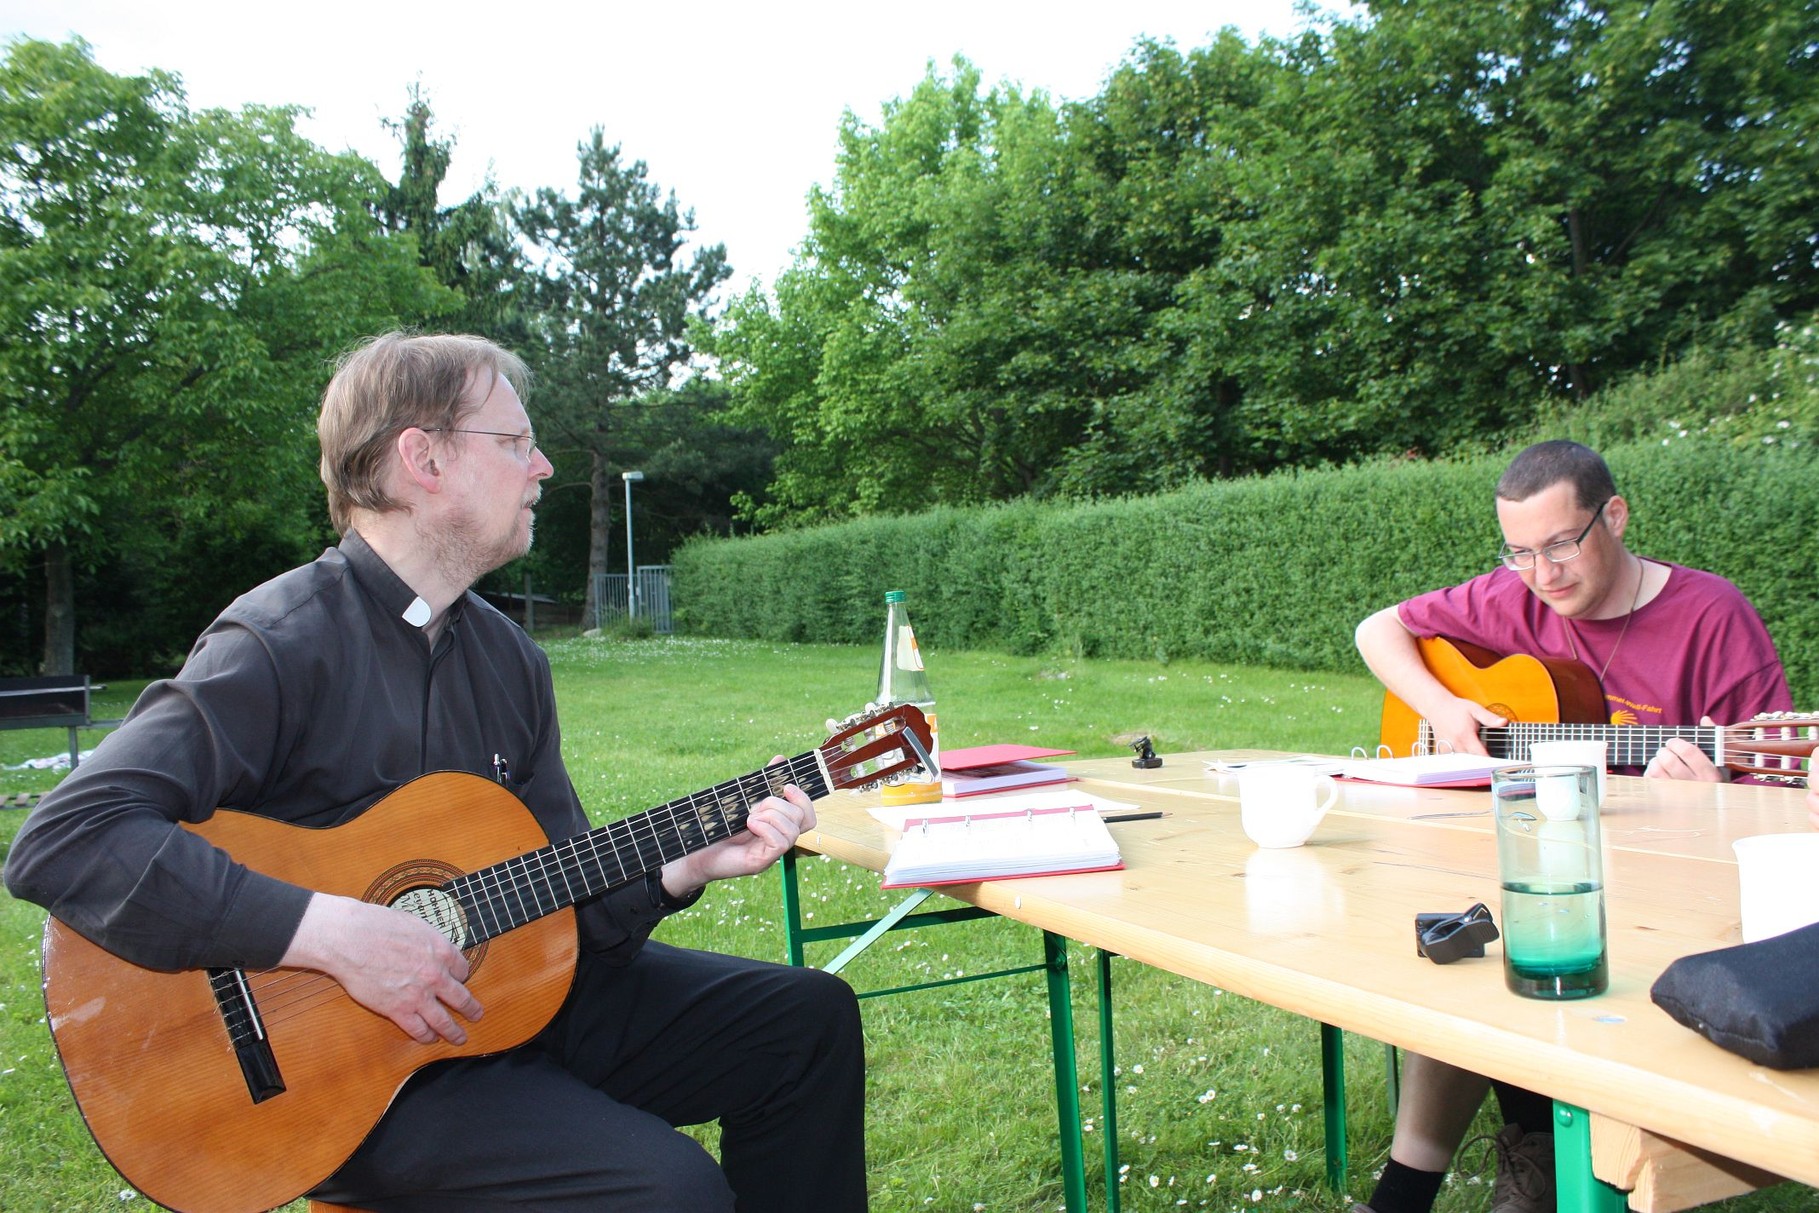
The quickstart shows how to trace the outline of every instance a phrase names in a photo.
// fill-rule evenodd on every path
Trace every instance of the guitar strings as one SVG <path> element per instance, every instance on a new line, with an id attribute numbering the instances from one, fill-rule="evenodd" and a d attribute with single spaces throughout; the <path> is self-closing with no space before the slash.
<path id="1" fill-rule="evenodd" d="M 669 861 L 736 834 L 743 827 L 752 805 L 774 791 L 771 776 L 780 773 L 815 798 L 827 792 L 814 751 L 630 817 L 452 879 L 445 887 L 473 918 L 470 947 L 617 885 L 625 884 Z M 247 988 L 267 1029 L 346 994 L 336 979 L 318 971 L 296 968 L 244 970 Z M 229 1027 L 229 1035 L 238 1046 L 252 1029 Z"/>

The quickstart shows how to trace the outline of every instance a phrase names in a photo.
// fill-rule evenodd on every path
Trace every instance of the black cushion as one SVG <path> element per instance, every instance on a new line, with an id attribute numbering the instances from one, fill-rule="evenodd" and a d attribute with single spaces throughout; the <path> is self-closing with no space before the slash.
<path id="1" fill-rule="evenodd" d="M 1819 923 L 1774 937 L 1719 950 L 1686 956 L 1671 963 L 1651 988 L 1651 999 L 1674 1019 L 1726 1049 L 1772 1069 L 1795 1069 L 1819 1066 Z"/>

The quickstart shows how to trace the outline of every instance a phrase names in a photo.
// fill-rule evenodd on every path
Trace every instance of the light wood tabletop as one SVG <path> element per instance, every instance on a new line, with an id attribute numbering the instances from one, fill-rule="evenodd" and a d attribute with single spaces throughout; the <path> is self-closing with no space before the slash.
<path id="1" fill-rule="evenodd" d="M 1673 958 L 1740 942 L 1736 863 L 1729 844 L 1740 836 L 1808 830 L 1802 793 L 1788 787 L 1696 784 L 1613 776 L 1603 814 L 1611 986 L 1603 996 L 1572 1002 L 1528 1000 L 1505 989 L 1498 943 L 1482 958 L 1438 966 L 1416 953 L 1413 922 L 1416 912 L 1460 912 L 1479 901 L 1499 911 L 1496 857 L 1487 789 L 1407 789 L 1340 780 L 1339 800 L 1305 847 L 1259 850 L 1240 829 L 1236 780 L 1205 765 L 1270 755 L 1234 752 L 1167 755 L 1161 769 L 1137 771 L 1126 758 L 1069 762 L 1074 789 L 1164 812 L 1164 818 L 1114 824 L 1124 870 L 949 886 L 942 892 L 1028 924 L 1339 1027 L 1535 1089 L 1605 1118 L 1819 1186 L 1819 1072 L 1780 1072 L 1753 1065 L 1682 1027 L 1649 1002 L 1649 987 Z M 818 804 L 819 825 L 801 838 L 802 847 L 881 872 L 893 834 L 868 811 L 876 797 L 840 794 Z"/>

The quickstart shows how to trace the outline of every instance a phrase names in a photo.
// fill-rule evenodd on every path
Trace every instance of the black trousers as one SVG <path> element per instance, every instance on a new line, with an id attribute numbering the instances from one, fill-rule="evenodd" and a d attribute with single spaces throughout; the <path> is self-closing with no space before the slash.
<path id="1" fill-rule="evenodd" d="M 824 973 L 648 943 L 629 965 L 616 969 L 583 955 L 572 995 L 562 1012 L 534 1042 L 504 1055 L 436 1064 L 412 1077 L 372 1135 L 314 1196 L 386 1213 L 514 1211 L 645 1213 L 765 1213 L 808 1210 L 833 1213 L 865 1210 L 863 1047 L 856 998 L 845 982 Z M 721 1123 L 720 1162 L 675 1126 L 715 1122 Z"/>

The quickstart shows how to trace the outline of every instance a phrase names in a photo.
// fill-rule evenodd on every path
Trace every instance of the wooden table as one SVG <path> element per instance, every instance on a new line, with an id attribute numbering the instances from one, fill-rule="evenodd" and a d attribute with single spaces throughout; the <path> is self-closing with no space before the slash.
<path id="1" fill-rule="evenodd" d="M 1808 830 L 1801 793 L 1781 787 L 1692 784 L 1612 776 L 1604 816 L 1611 986 L 1604 996 L 1565 1004 L 1519 998 L 1504 989 L 1498 944 L 1483 958 L 1441 967 L 1415 955 L 1412 922 L 1417 911 L 1460 911 L 1478 900 L 1498 910 L 1495 846 L 1486 791 L 1398 788 L 1343 782 L 1339 801 L 1307 846 L 1279 852 L 1256 849 L 1240 830 L 1235 779 L 1207 772 L 1205 760 L 1265 757 L 1254 752 L 1167 755 L 1163 768 L 1142 772 L 1122 758 L 1069 763 L 1081 790 L 1167 812 L 1164 819 L 1114 825 L 1126 865 L 1124 871 L 950 886 L 941 891 L 973 906 L 1354 1032 L 1547 1093 L 1557 1101 L 1563 1210 L 1621 1209 L 1623 1201 L 1589 1175 L 1632 1189 L 1638 1208 L 1667 1209 L 1783 1177 L 1819 1186 L 1819 1073 L 1770 1071 L 1730 1054 L 1677 1024 L 1648 1000 L 1648 988 L 1672 959 L 1740 941 L 1734 839 L 1752 834 Z M 837 795 L 818 804 L 819 825 L 800 840 L 801 847 L 880 872 L 888 856 L 890 833 L 866 811 L 871 799 Z"/>

